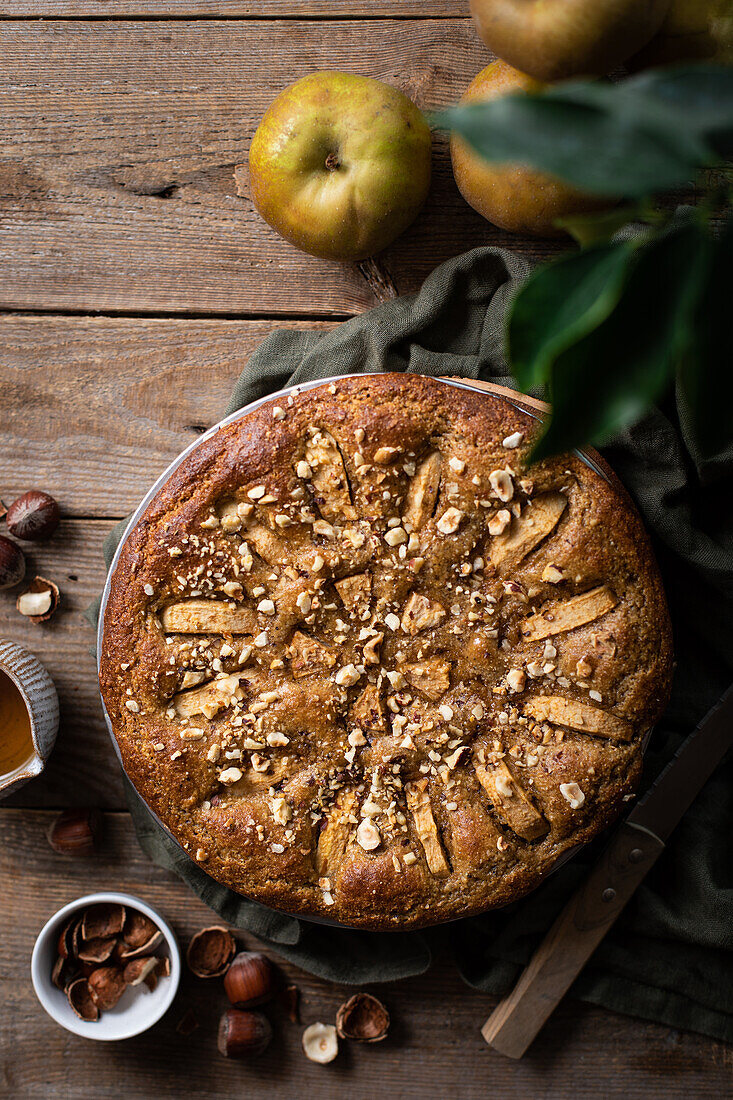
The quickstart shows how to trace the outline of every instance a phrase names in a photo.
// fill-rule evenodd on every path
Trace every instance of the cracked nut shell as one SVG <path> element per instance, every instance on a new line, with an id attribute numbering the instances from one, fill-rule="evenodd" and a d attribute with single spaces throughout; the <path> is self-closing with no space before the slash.
<path id="1" fill-rule="evenodd" d="M 32 490 L 27 492 L 13 502 L 7 510 L 6 519 L 8 529 L 13 536 L 26 541 L 43 541 L 49 539 L 57 528 L 60 517 L 59 506 L 55 499 L 47 493 L 39 490 Z"/>
<path id="2" fill-rule="evenodd" d="M 62 855 L 79 856 L 87 856 L 93 854 L 100 831 L 101 815 L 97 809 L 66 809 L 52 822 L 47 834 L 47 839 L 53 850 Z"/>
<path id="3" fill-rule="evenodd" d="M 218 1033 L 218 1049 L 223 1056 L 230 1058 L 243 1058 L 256 1056 L 264 1052 L 272 1039 L 272 1029 L 269 1021 L 261 1012 L 251 1012 L 230 1008 L 221 1016 Z"/>
<path id="4" fill-rule="evenodd" d="M 25 575 L 26 565 L 22 550 L 13 542 L 5 536 L 0 535 L 0 589 L 7 589 L 21 582 Z"/>
<path id="5" fill-rule="evenodd" d="M 372 1043 L 382 1041 L 387 1035 L 390 1023 L 390 1016 L 385 1006 L 375 997 L 367 993 L 357 993 L 337 1009 L 336 1026 L 338 1034 L 341 1038 Z"/>
<path id="6" fill-rule="evenodd" d="M 84 941 L 117 936 L 122 932 L 126 917 L 126 911 L 123 905 L 111 902 L 99 902 L 86 909 L 82 915 L 81 928 L 81 937 Z"/>
<path id="7" fill-rule="evenodd" d="M 57 610 L 60 599 L 59 589 L 54 582 L 37 575 L 31 582 L 29 586 L 18 598 L 16 602 L 17 611 L 32 622 L 38 624 L 49 620 Z"/>
<path id="8" fill-rule="evenodd" d="M 224 986 L 226 994 L 231 1004 L 240 1008 L 251 1008 L 262 1004 L 272 997 L 276 989 L 275 971 L 269 959 L 260 953 L 243 951 L 236 955 L 228 969 L 224 978 Z"/>
<path id="9" fill-rule="evenodd" d="M 125 984 L 133 987 L 145 983 L 147 977 L 156 970 L 159 960 L 153 956 L 143 956 L 132 960 L 127 963 L 123 971 L 123 977 Z"/>
<path id="10" fill-rule="evenodd" d="M 88 977 L 87 981 L 92 998 L 99 1011 L 106 1011 L 115 1007 L 127 987 L 122 972 L 116 966 L 104 966 L 94 970 Z"/>
<path id="11" fill-rule="evenodd" d="M 66 991 L 67 998 L 72 1009 L 79 1018 L 88 1022 L 96 1022 L 99 1018 L 100 1010 L 93 998 L 87 978 L 81 977 L 71 982 Z"/>
<path id="12" fill-rule="evenodd" d="M 200 930 L 190 941 L 187 952 L 187 963 L 192 972 L 197 976 L 203 978 L 222 977 L 228 970 L 236 951 L 236 941 L 228 929 L 220 926 L 213 926 Z"/>

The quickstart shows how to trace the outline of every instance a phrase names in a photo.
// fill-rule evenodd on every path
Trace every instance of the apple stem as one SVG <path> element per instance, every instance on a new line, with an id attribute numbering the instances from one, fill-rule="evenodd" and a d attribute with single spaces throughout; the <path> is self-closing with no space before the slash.
<path id="1" fill-rule="evenodd" d="M 327 155 L 325 162 L 325 167 L 330 171 L 334 171 L 341 165 L 336 154 L 332 152 Z"/>

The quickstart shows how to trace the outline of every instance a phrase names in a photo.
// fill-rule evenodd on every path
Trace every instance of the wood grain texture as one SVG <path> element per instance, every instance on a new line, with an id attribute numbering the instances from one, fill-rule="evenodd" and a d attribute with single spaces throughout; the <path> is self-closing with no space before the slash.
<path id="1" fill-rule="evenodd" d="M 248 1063 L 227 1062 L 216 1053 L 215 1029 L 226 1000 L 219 980 L 201 981 L 186 973 L 173 1008 L 151 1032 L 122 1044 L 92 1043 L 63 1032 L 42 1012 L 28 980 L 28 959 L 39 927 L 64 903 L 94 888 L 124 888 L 156 906 L 171 922 L 182 944 L 212 919 L 212 913 L 179 882 L 141 856 L 127 814 L 106 815 L 104 840 L 97 858 L 77 860 L 56 856 L 48 847 L 44 835 L 52 816 L 43 812 L 0 810 L 0 927 L 0 972 L 3 976 L 2 1027 L 0 1031 L 0 1092 L 29 1099 L 52 1097 L 101 1099 L 195 1096 L 205 1098 L 247 1095 L 278 1098 L 313 1095 L 322 1098 L 393 1096 L 405 1100 L 482 1100 L 489 1093 L 504 1100 L 570 1100 L 677 1098 L 715 1099 L 729 1092 L 732 1052 L 708 1039 L 629 1019 L 571 1002 L 563 1005 L 523 1062 L 513 1063 L 485 1047 L 478 1028 L 493 1000 L 464 986 L 447 958 L 441 959 L 425 977 L 372 988 L 389 1006 L 393 1022 L 388 1040 L 376 1046 L 342 1042 L 339 1058 L 326 1069 L 307 1062 L 299 1046 L 302 1027 L 317 1020 L 332 1022 L 338 1005 L 353 991 L 311 977 L 286 964 L 280 967 L 285 978 L 301 990 L 301 1025 L 291 1024 L 277 1002 L 265 1008 L 273 1023 L 276 1038 L 263 1057 Z M 188 1039 L 176 1034 L 175 1026 L 190 1007 L 201 1025 Z M 249 946 L 257 946 L 252 936 L 243 936 Z"/>
<path id="2" fill-rule="evenodd" d="M 193 17 L 241 19 L 306 17 L 312 19 L 343 17 L 369 19 L 388 17 L 397 18 L 417 17 L 424 18 L 465 18 L 468 8 L 468 0 L 16 0 L 12 3 L 5 0 L 0 6 L 0 16 L 60 18 L 168 17 L 175 18 Z"/>
<path id="3" fill-rule="evenodd" d="M 309 314 L 327 317 L 361 311 L 375 303 L 375 294 L 356 265 L 318 261 L 285 244 L 259 217 L 248 198 L 236 195 L 234 168 L 246 161 L 251 137 L 268 104 L 285 85 L 316 68 L 334 68 L 367 74 L 403 88 L 424 109 L 457 101 L 476 72 L 490 60 L 469 19 L 357 21 L 3 22 L 0 48 L 0 308 L 90 311 L 189 312 L 200 314 Z M 454 185 L 445 140 L 436 137 L 433 186 L 425 210 L 404 236 L 382 255 L 383 264 L 400 294 L 416 289 L 439 262 L 482 243 L 509 244 L 539 258 L 559 251 L 557 242 L 532 242 L 504 234 L 468 208 Z"/>
<path id="4" fill-rule="evenodd" d="M 8 503 L 33 485 L 44 488 L 58 498 L 65 515 L 120 518 L 128 514 L 163 470 L 201 432 L 223 417 L 235 382 L 255 349 L 273 329 L 298 327 L 325 331 L 333 326 L 325 322 L 164 320 L 0 315 L 0 388 L 3 416 L 0 426 L 0 497 Z"/>

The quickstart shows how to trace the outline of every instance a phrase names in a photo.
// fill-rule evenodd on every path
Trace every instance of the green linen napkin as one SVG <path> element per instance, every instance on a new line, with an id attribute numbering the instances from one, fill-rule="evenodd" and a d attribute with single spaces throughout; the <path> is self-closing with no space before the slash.
<path id="1" fill-rule="evenodd" d="M 733 1043 L 733 866 L 729 839 L 733 830 L 733 765 L 729 759 L 710 780 L 673 835 L 666 850 L 571 990 L 571 995 L 622 1012 L 698 1031 Z M 603 450 L 635 500 L 654 540 L 672 610 L 678 665 L 670 707 L 651 740 L 644 767 L 647 784 L 733 679 L 733 448 L 704 463 L 690 441 L 687 416 L 680 398 L 673 398 Z M 283 386 L 344 373 L 399 371 L 489 379 L 512 385 L 503 353 L 503 320 L 509 298 L 529 269 L 523 260 L 499 249 L 479 248 L 440 265 L 416 295 L 397 298 L 328 332 L 275 330 L 252 356 L 235 387 L 228 413 Z M 279 953 L 302 968 L 329 979 L 349 983 L 384 981 L 424 972 L 438 946 L 449 947 L 467 984 L 492 993 L 507 991 L 576 884 L 598 856 L 603 838 L 586 848 L 524 900 L 488 914 L 422 932 L 378 933 L 351 931 L 286 916 L 240 897 L 212 880 L 182 853 L 127 784 L 129 806 L 141 845 L 152 859 L 177 874 L 224 919 L 271 942 Z M 124 528 L 124 522 L 110 537 L 105 548 L 108 564 Z"/>

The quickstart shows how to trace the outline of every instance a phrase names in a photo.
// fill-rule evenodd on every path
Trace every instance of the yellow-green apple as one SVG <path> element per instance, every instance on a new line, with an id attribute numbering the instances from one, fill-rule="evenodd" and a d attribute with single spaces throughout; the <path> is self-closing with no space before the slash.
<path id="1" fill-rule="evenodd" d="M 527 167 L 497 164 L 486 161 L 456 134 L 451 137 L 451 153 L 454 176 L 460 192 L 469 204 L 492 223 L 513 232 L 538 236 L 559 236 L 564 231 L 555 225 L 556 219 L 567 215 L 591 212 L 608 208 L 612 201 L 582 192 L 557 179 Z M 545 86 L 501 61 L 494 61 L 477 75 L 462 98 L 462 103 L 482 101 L 511 93 L 540 91 Z"/>
<path id="2" fill-rule="evenodd" d="M 302 250 L 323 258 L 346 260 L 364 259 L 386 247 L 413 222 L 428 193 L 431 171 L 431 134 L 425 119 L 413 102 L 400 91 L 371 78 L 332 71 L 310 73 L 284 90 L 269 107 L 254 136 L 249 153 L 250 189 L 256 209 L 279 234 Z"/>
<path id="3" fill-rule="evenodd" d="M 493 53 L 513 66 L 539 80 L 554 81 L 576 76 L 605 74 L 643 47 L 659 29 L 670 5 L 670 0 L 470 0 L 470 7 L 481 38 Z"/>
<path id="4" fill-rule="evenodd" d="M 671 0 L 671 6 L 659 31 L 651 41 L 626 64 L 631 71 L 686 61 L 704 60 L 716 63 L 733 64 L 733 0 Z"/>

